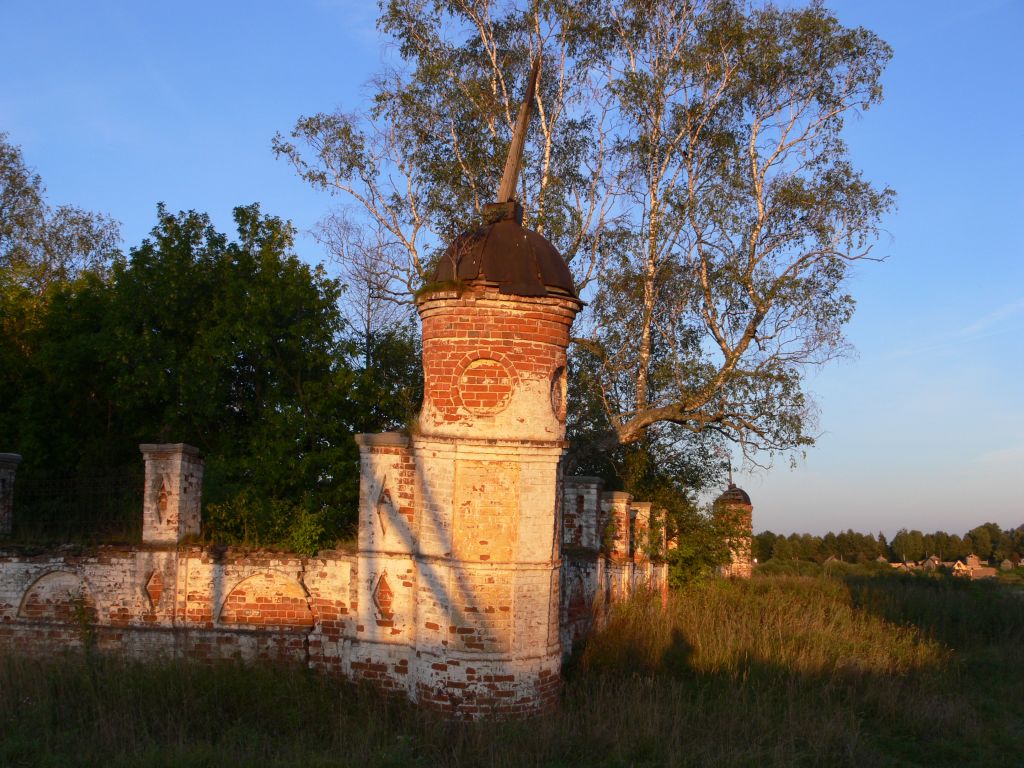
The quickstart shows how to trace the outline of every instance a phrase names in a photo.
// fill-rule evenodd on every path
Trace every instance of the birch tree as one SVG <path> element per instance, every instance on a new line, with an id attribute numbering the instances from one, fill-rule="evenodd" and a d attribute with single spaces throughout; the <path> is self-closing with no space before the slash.
<path id="1" fill-rule="evenodd" d="M 400 63 L 377 80 L 374 102 L 366 112 L 325 114 L 299 120 L 289 139 L 278 136 L 274 146 L 309 182 L 342 195 L 376 239 L 394 299 L 405 299 L 423 282 L 439 246 L 475 219 L 496 188 L 515 115 L 517 93 L 533 54 L 542 50 L 544 62 L 519 195 L 530 225 L 554 242 L 569 263 L 588 307 L 578 322 L 574 356 L 594 374 L 591 395 L 601 406 L 609 435 L 619 444 L 643 443 L 652 430 L 732 439 L 748 457 L 799 449 L 813 442 L 813 411 L 802 382 L 807 369 L 845 353 L 843 329 L 855 306 L 845 286 L 851 265 L 867 259 L 894 194 L 867 181 L 853 165 L 841 135 L 845 121 L 881 100 L 880 76 L 892 52 L 870 30 L 843 27 L 820 2 L 792 10 L 728 0 L 551 0 L 523 6 L 491 0 L 391 0 L 382 5 L 379 27 L 396 42 Z"/>
<path id="2" fill-rule="evenodd" d="M 607 185 L 606 113 L 598 108 L 595 60 L 602 54 L 603 32 L 588 1 L 537 3 L 527 9 L 474 0 L 393 0 L 383 4 L 378 26 L 397 43 L 401 61 L 375 78 L 373 104 L 361 112 L 338 111 L 299 118 L 289 137 L 275 136 L 274 153 L 289 160 L 304 180 L 339 197 L 354 210 L 373 243 L 378 267 L 386 278 L 386 295 L 404 302 L 429 278 L 438 250 L 464 229 L 478 222 L 484 205 L 494 200 L 522 95 L 522 86 L 534 55 L 543 50 L 543 63 L 517 197 L 525 209 L 525 223 L 551 239 L 573 268 L 580 287 L 594 277 L 600 234 L 615 200 Z"/>

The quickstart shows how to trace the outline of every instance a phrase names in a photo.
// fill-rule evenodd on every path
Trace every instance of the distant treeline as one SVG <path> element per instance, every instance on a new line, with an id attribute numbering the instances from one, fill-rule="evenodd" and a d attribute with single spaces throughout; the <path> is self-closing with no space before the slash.
<path id="1" fill-rule="evenodd" d="M 882 556 L 890 561 L 907 562 L 919 561 L 934 555 L 945 561 L 961 560 L 971 553 L 984 560 L 992 559 L 998 562 L 1008 559 L 1016 563 L 1024 559 L 1024 525 L 1004 531 L 998 524 L 989 522 L 974 528 L 961 536 L 941 531 L 926 533 L 916 530 L 900 529 L 890 542 L 881 531 L 876 535 L 859 533 L 852 530 L 816 536 L 807 533 L 784 536 L 768 530 L 754 536 L 753 551 L 759 563 L 770 559 L 785 560 L 804 560 L 822 562 L 832 556 L 847 562 L 867 562 Z"/>

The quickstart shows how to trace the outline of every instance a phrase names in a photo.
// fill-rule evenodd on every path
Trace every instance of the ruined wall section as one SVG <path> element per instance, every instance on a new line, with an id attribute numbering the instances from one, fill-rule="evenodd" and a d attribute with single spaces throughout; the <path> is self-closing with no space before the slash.
<path id="1" fill-rule="evenodd" d="M 729 488 L 713 502 L 713 513 L 716 525 L 724 534 L 729 551 L 730 561 L 718 568 L 718 575 L 730 578 L 751 578 L 753 570 L 752 529 L 752 516 L 753 508 L 748 494 L 731 482 Z"/>
<path id="2" fill-rule="evenodd" d="M 629 493 L 603 491 L 601 479 L 588 477 L 566 477 L 563 482 L 561 598 L 561 635 L 563 650 L 566 655 L 592 632 L 603 625 L 615 604 L 637 594 L 652 593 L 667 598 L 668 570 L 664 559 L 665 547 L 664 510 L 655 508 L 648 502 L 636 502 Z"/>
<path id="3" fill-rule="evenodd" d="M 314 559 L 275 553 L 257 553 L 194 547 L 98 547 L 86 549 L 67 547 L 41 555 L 14 548 L 0 550 L 0 647 L 28 655 L 52 653 L 55 648 L 89 646 L 135 658 L 182 658 L 292 661 L 322 668 L 341 668 L 347 632 L 344 618 L 350 611 L 350 602 L 338 607 L 337 595 L 347 596 L 356 558 L 340 553 L 322 553 Z"/>
<path id="4" fill-rule="evenodd" d="M 325 551 L 315 557 L 182 545 L 180 540 L 199 531 L 203 462 L 198 450 L 185 444 L 140 445 L 146 463 L 142 546 L 63 547 L 42 553 L 15 547 L 0 549 L 0 647 L 27 654 L 49 653 L 58 648 L 86 645 L 136 658 L 173 657 L 293 661 L 349 674 L 349 652 L 355 633 L 358 602 L 355 556 Z"/>
<path id="5" fill-rule="evenodd" d="M 597 478 L 561 478 L 562 441 L 384 434 L 360 437 L 361 485 L 358 553 L 324 551 L 313 557 L 196 546 L 180 542 L 197 524 L 202 458 L 186 445 L 146 446 L 146 541 L 140 546 L 64 547 L 45 552 L 0 547 L 0 648 L 29 656 L 82 645 L 136 659 L 171 658 L 290 662 L 371 682 L 458 717 L 519 715 L 545 709 L 557 700 L 563 654 L 603 620 L 611 604 L 655 583 L 659 567 L 634 539 L 650 511 L 627 494 L 603 492 Z"/>

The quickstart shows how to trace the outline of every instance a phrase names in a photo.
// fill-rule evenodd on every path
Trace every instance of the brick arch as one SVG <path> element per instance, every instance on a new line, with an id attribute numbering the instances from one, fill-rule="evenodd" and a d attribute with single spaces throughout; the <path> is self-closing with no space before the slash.
<path id="1" fill-rule="evenodd" d="M 291 577 L 276 571 L 265 571 L 246 578 L 237 584 L 224 599 L 219 616 L 219 623 L 282 627 L 295 629 L 313 627 L 314 618 L 305 589 Z"/>
<path id="2" fill-rule="evenodd" d="M 471 412 L 480 415 L 490 415 L 502 412 L 508 405 L 518 385 L 518 376 L 516 366 L 507 356 L 496 350 L 476 350 L 463 356 L 455 365 L 453 379 L 453 395 L 457 403 Z"/>
<path id="3" fill-rule="evenodd" d="M 66 623 L 89 622 L 95 621 L 97 613 L 95 601 L 86 581 L 80 574 L 65 570 L 57 570 L 45 573 L 34 581 L 24 593 L 17 614 L 19 618 Z"/>

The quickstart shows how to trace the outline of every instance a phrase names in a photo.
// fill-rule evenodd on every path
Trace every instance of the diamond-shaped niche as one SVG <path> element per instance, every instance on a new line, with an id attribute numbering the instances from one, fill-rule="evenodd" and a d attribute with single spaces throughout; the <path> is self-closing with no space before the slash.
<path id="1" fill-rule="evenodd" d="M 392 608 L 394 597 L 394 593 L 388 582 L 386 573 L 380 576 L 374 589 L 372 594 L 372 598 L 380 619 L 389 620 L 394 616 Z"/>
<path id="2" fill-rule="evenodd" d="M 159 602 L 164 590 L 164 586 L 160 570 L 154 570 L 150 576 L 145 587 L 145 591 L 150 601 L 150 605 L 151 609 L 155 609 Z"/>

